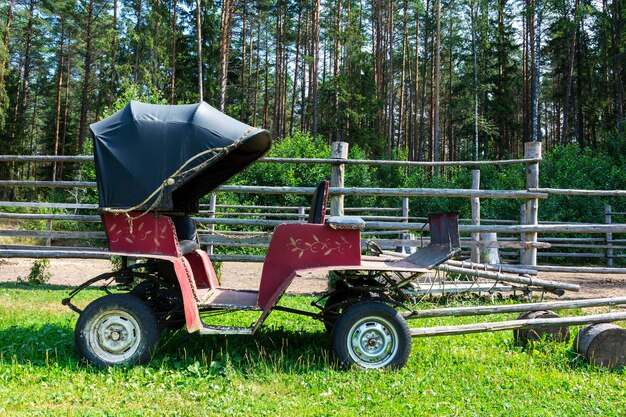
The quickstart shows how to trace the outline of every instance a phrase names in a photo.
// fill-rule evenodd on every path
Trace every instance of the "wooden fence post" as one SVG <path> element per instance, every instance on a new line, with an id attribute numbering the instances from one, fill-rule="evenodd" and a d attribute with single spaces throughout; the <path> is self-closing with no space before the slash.
<path id="1" fill-rule="evenodd" d="M 330 187 L 344 187 L 344 181 L 345 165 L 339 162 L 333 164 L 331 170 L 331 176 Z M 349 144 L 345 142 L 333 142 L 331 145 L 331 159 L 344 160 L 348 158 L 348 150 Z M 332 216 L 344 216 L 344 198 L 343 194 L 338 196 L 331 196 L 330 211 Z"/>
<path id="2" fill-rule="evenodd" d="M 528 162 L 526 170 L 526 184 L 527 190 L 539 188 L 539 162 Z M 538 225 L 538 198 L 529 198 L 526 202 L 526 225 Z M 541 142 L 526 142 L 524 157 L 527 159 L 541 159 Z M 525 250 L 523 264 L 531 266 L 537 265 L 537 247 L 532 247 Z M 532 233 L 526 233 L 525 240 L 533 243 L 537 241 L 537 232 Z"/>
<path id="3" fill-rule="evenodd" d="M 52 230 L 52 222 L 51 220 L 47 220 L 47 231 L 50 233 Z M 46 240 L 46 245 L 48 246 L 52 246 L 52 241 L 51 237 L 48 237 Z"/>
<path id="4" fill-rule="evenodd" d="M 208 217 L 211 218 L 215 218 L 216 216 L 216 196 L 215 194 L 211 194 L 209 204 L 209 213 Z M 210 245 L 207 245 L 206 251 L 208 255 L 212 255 L 213 253 L 213 245 L 209 244 Z M 208 224 L 208 229 L 211 233 L 215 230 L 215 226 L 214 224 L 210 224 L 209 226 Z"/>
<path id="5" fill-rule="evenodd" d="M 409 198 L 407 197 L 403 197 L 402 202 L 402 217 L 404 222 L 408 223 L 409 221 L 409 214 L 410 216 L 409 207 Z"/>
<path id="6" fill-rule="evenodd" d="M 526 207 L 524 204 L 520 206 L 520 223 L 518 224 L 522 225 L 526 224 Z M 522 246 L 519 250 L 519 263 L 522 264 L 525 256 L 525 250 Z M 525 233 L 520 233 L 519 240 L 520 238 L 520 242 L 524 242 L 526 237 Z"/>
<path id="7" fill-rule="evenodd" d="M 480 198 L 474 197 L 470 199 L 471 201 L 471 224 L 476 226 L 480 225 L 481 216 L 480 209 Z M 480 261 L 480 249 L 479 245 L 480 237 L 480 233 L 472 233 L 471 236 L 472 245 L 471 248 L 471 258 L 472 262 L 479 263 Z M 472 170 L 472 189 L 480 190 L 480 170 L 476 169 L 477 170 Z"/>
<path id="8" fill-rule="evenodd" d="M 612 237 L 612 233 L 606 233 L 606 243 L 607 247 L 606 252 L 606 263 L 607 267 L 614 267 L 613 258 Z M 605 224 L 612 224 L 612 207 L 609 205 L 605 205 Z"/>
<path id="9" fill-rule="evenodd" d="M 410 254 L 414 252 L 414 247 L 411 241 L 414 240 L 413 235 L 407 231 L 403 231 L 400 235 L 401 239 L 406 242 L 402 247 L 400 251 L 401 253 Z M 402 197 L 402 221 L 408 224 L 409 220 L 410 211 L 409 206 L 409 197 Z"/>

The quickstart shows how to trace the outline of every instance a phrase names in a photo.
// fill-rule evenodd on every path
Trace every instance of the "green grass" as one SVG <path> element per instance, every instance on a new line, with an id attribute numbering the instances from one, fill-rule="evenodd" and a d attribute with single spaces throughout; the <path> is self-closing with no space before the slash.
<path id="1" fill-rule="evenodd" d="M 58 287 L 32 287 L 3 283 L 0 287 L 0 416 L 37 415 L 118 416 L 122 415 L 295 416 L 556 416 L 623 415 L 626 404 L 626 375 L 620 371 L 608 371 L 587 365 L 571 351 L 571 344 L 545 344 L 526 351 L 514 345 L 510 332 L 436 338 L 415 339 L 409 363 L 404 369 L 394 372 L 341 371 L 335 366 L 329 353 L 330 339 L 320 324 L 307 318 L 279 312 L 272 313 L 265 325 L 256 336 L 198 336 L 181 331 L 166 337 L 152 362 L 146 366 L 100 370 L 79 362 L 73 347 L 73 329 L 77 316 L 59 303 L 69 290 Z M 306 309 L 312 299 L 304 297 L 287 297 L 283 304 Z M 77 297 L 81 306 L 101 294 L 95 290 L 86 290 Z M 425 325 L 495 319 L 483 317 L 471 319 L 436 319 Z M 513 317 L 503 314 L 500 319 Z"/>

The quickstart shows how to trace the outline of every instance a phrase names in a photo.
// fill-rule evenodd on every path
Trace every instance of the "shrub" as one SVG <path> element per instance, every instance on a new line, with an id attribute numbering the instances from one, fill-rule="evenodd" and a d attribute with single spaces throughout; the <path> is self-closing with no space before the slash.
<path id="1" fill-rule="evenodd" d="M 52 276 L 52 273 L 49 271 L 50 267 L 50 263 L 49 259 L 43 258 L 34 261 L 29 274 L 25 280 L 18 276 L 18 282 L 26 283 L 32 285 L 43 285 L 48 283 Z"/>

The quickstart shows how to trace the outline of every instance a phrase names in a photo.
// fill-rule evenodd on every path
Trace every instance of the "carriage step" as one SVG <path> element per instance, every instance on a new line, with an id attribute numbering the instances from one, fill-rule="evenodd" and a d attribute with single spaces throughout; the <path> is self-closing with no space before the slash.
<path id="1" fill-rule="evenodd" d="M 224 326 L 206 325 L 206 324 L 199 330 L 199 334 L 204 335 L 218 335 L 216 334 L 225 335 L 251 335 L 253 332 L 253 327 L 240 327 Z"/>
<path id="2" fill-rule="evenodd" d="M 257 303 L 258 296 L 258 292 L 254 291 L 231 290 L 223 289 L 214 289 L 210 294 L 208 298 L 198 304 L 198 307 L 229 310 L 261 310 Z"/>

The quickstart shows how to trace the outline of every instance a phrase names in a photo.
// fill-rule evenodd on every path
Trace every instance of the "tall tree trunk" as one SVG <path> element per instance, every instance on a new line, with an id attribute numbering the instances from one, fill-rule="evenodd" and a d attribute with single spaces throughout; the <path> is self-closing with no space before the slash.
<path id="1" fill-rule="evenodd" d="M 3 30 L 3 36 L 2 51 L 0 51 L 0 59 L 1 57 L 0 66 L 0 116 L 2 116 L 2 110 L 8 106 L 8 101 L 6 95 L 6 87 L 4 83 L 5 73 L 8 67 L 7 67 L 9 52 L 9 37 L 13 14 L 14 0 L 11 0 L 8 6 L 6 24 Z M 4 117 L 0 117 L 0 128 L 4 122 Z"/>
<path id="2" fill-rule="evenodd" d="M 196 28 L 197 56 L 198 86 L 199 100 L 200 102 L 204 101 L 203 94 L 203 74 L 202 51 L 202 24 L 201 13 L 200 0 L 196 0 Z M 223 110 L 223 107 L 220 107 L 220 110 Z"/>
<path id="3" fill-rule="evenodd" d="M 55 156 L 58 155 L 59 142 L 60 138 L 61 112 L 61 103 L 63 84 L 64 58 L 65 24 L 63 16 L 60 20 L 61 26 L 58 66 L 57 85 L 55 123 L 55 132 L 53 150 Z M 57 161 L 54 161 L 52 171 L 52 181 L 56 181 L 57 167 Z"/>
<path id="4" fill-rule="evenodd" d="M 111 48 L 110 52 L 111 58 L 111 76 L 110 91 L 108 91 L 108 100 L 109 108 L 112 108 L 115 100 L 115 90 L 117 86 L 117 81 L 118 77 L 116 59 L 118 47 L 117 29 L 118 21 L 118 11 L 117 0 L 113 0 L 113 6 L 112 37 Z"/>
<path id="5" fill-rule="evenodd" d="M 406 70 L 406 62 L 408 37 L 407 30 L 408 1 L 404 0 L 403 9 L 403 20 L 402 43 L 402 58 L 401 67 L 400 92 L 398 114 L 399 125 L 397 142 L 398 146 L 406 149 L 408 142 L 406 137 L 407 131 L 405 124 L 404 126 L 405 116 L 405 108 L 404 110 L 405 102 L 405 92 Z"/>
<path id="6" fill-rule="evenodd" d="M 414 84 L 413 88 L 414 90 L 412 102 L 413 104 L 413 109 L 411 113 L 413 119 L 412 136 L 411 143 L 412 141 L 411 160 L 418 160 L 419 137 L 418 132 L 418 124 L 419 120 L 418 107 L 418 99 L 420 91 L 419 86 L 420 79 L 419 72 L 419 15 L 416 7 L 415 16 L 415 25 L 416 30 L 415 37 L 415 57 L 414 80 Z"/>
<path id="7" fill-rule="evenodd" d="M 89 93 L 91 81 L 92 61 L 92 46 L 93 38 L 92 40 L 94 17 L 94 0 L 89 0 L 87 10 L 87 17 L 84 60 L 84 69 L 81 96 L 81 105 L 79 126 L 78 139 L 78 153 L 82 155 L 84 147 L 84 142 L 86 133 Z"/>
<path id="8" fill-rule="evenodd" d="M 269 50 L 268 39 L 269 35 L 267 30 L 265 30 L 264 45 L 264 94 L 263 112 L 262 119 L 263 128 L 267 128 L 268 126 L 269 92 L 269 56 L 268 58 Z"/>
<path id="9" fill-rule="evenodd" d="M 178 2 L 177 0 L 173 0 L 172 24 L 171 53 L 171 63 L 170 86 L 170 98 L 169 102 L 173 105 L 175 102 L 176 78 L 176 55 L 177 33 L 177 6 Z"/>
<path id="10" fill-rule="evenodd" d="M 579 143 L 583 142 L 585 135 L 584 128 L 584 114 L 583 107 L 584 109 L 583 96 L 583 55 L 582 51 L 583 47 L 583 40 L 579 32 L 579 42 L 577 42 L 576 54 L 577 72 L 577 98 L 576 102 L 577 108 L 577 123 L 578 127 L 576 131 L 576 136 Z M 581 27 L 584 27 L 585 22 L 583 20 L 576 30 L 582 31 Z"/>
<path id="11" fill-rule="evenodd" d="M 391 150 L 393 146 L 394 128 L 394 65 L 393 61 L 394 47 L 394 0 L 389 0 L 387 29 L 389 57 L 388 58 L 388 100 L 387 131 L 387 138 L 389 145 L 389 149 Z"/>
<path id="12" fill-rule="evenodd" d="M 248 51 L 247 44 L 248 31 L 247 22 L 247 2 L 243 1 L 242 18 L 241 43 L 242 47 L 241 60 L 240 89 L 241 99 L 241 103 L 240 120 L 245 121 L 247 117 L 247 96 L 245 86 L 246 88 L 246 60 Z"/>
<path id="13" fill-rule="evenodd" d="M 320 0 L 314 0 L 313 21 L 312 27 L 313 37 L 313 53 L 312 76 L 312 94 L 313 116 L 313 123 L 312 134 L 314 138 L 317 138 L 318 130 L 318 78 L 319 56 L 320 25 Z"/>
<path id="14" fill-rule="evenodd" d="M 578 30 L 579 18 L 579 0 L 575 0 L 572 16 L 573 24 L 571 29 L 572 31 L 568 52 L 568 60 L 566 84 L 566 91 L 563 106 L 563 121 L 561 135 L 561 144 L 564 145 L 567 143 L 567 139 L 568 121 L 570 104 L 572 92 L 572 86 L 574 63 L 574 56 L 576 48 L 576 39 Z"/>
<path id="15" fill-rule="evenodd" d="M 282 57 L 283 53 L 282 48 L 283 48 L 282 41 L 282 29 L 283 23 L 280 4 L 276 9 L 276 31 L 275 35 L 276 43 L 275 53 L 274 90 L 274 103 L 272 125 L 272 131 L 275 137 L 280 137 L 280 106 L 282 94 L 282 63 L 283 59 Z"/>
<path id="16" fill-rule="evenodd" d="M 615 127 L 620 130 L 625 129 L 622 125 L 624 109 L 624 75 L 622 65 L 623 56 L 625 52 L 623 35 L 622 34 L 624 19 L 622 10 L 623 4 L 623 0 L 613 0 L 612 21 L 612 33 L 613 37 L 612 44 L 612 52 L 613 86 Z"/>
<path id="17" fill-rule="evenodd" d="M 439 101 L 440 91 L 440 49 L 441 27 L 441 0 L 437 0 L 436 37 L 434 65 L 434 110 L 433 119 L 434 127 L 433 150 L 433 161 L 440 161 L 440 125 L 439 127 L 440 119 L 440 105 Z M 434 172 L 436 177 L 438 172 L 438 171 L 436 166 Z"/>
<path id="18" fill-rule="evenodd" d="M 425 142 L 425 118 L 426 96 L 426 74 L 429 61 L 428 57 L 429 55 L 429 38 L 430 36 L 429 31 L 430 27 L 429 20 L 429 10 L 430 0 L 426 0 L 425 23 L 424 48 L 424 59 L 422 77 L 422 92 L 420 114 L 418 155 L 417 159 L 418 161 L 423 159 L 424 146 Z"/>
<path id="19" fill-rule="evenodd" d="M 141 32 L 141 28 L 142 6 L 143 0 L 137 0 L 136 7 L 137 5 L 136 14 L 137 22 L 135 27 L 136 47 L 135 53 L 134 72 L 134 80 L 138 85 L 141 81 L 140 66 L 140 58 L 141 40 L 140 40 L 142 36 Z M 93 4 L 89 7 L 93 8 Z"/>
<path id="20" fill-rule="evenodd" d="M 69 47 L 67 51 L 66 64 L 66 74 L 67 74 L 65 83 L 64 102 L 63 130 L 61 138 L 60 154 L 65 156 L 65 150 L 68 126 L 69 114 L 69 104 L 70 78 L 69 74 L 71 74 L 71 51 Z M 64 166 L 61 160 L 59 167 L 58 179 L 63 179 L 63 170 Z M 71 42 L 70 36 L 68 36 L 67 44 L 70 46 Z"/>
<path id="21" fill-rule="evenodd" d="M 535 40 L 533 85 L 532 108 L 532 142 L 541 141 L 540 122 L 539 123 L 540 113 L 539 93 L 540 89 L 541 59 L 541 34 L 542 12 L 542 5 L 541 0 L 536 0 L 535 5 L 535 32 L 534 36 Z"/>
<path id="22" fill-rule="evenodd" d="M 301 79 L 301 93 L 300 91 L 301 99 L 301 116 L 300 127 L 301 131 L 305 131 L 307 124 L 307 99 L 306 95 L 307 89 L 307 62 L 304 58 L 302 62 Z M 310 20 L 308 16 L 310 13 L 308 6 L 305 11 L 305 15 L 304 20 L 305 24 L 304 33 L 304 39 L 311 38 L 310 32 L 310 28 L 309 24 Z M 304 50 L 303 54 L 305 57 L 309 56 L 310 50 L 308 41 L 303 41 L 303 46 Z M 311 66 L 309 63 L 309 71 Z"/>
<path id="23" fill-rule="evenodd" d="M 295 107 L 297 99 L 298 83 L 299 60 L 300 54 L 301 43 L 302 21 L 301 22 L 302 14 L 302 0 L 300 0 L 298 4 L 297 31 L 296 43 L 295 50 L 295 56 L 294 73 L 292 93 L 291 108 L 290 112 L 289 133 L 290 136 L 293 136 L 294 117 L 295 111 Z"/>
<path id="24" fill-rule="evenodd" d="M 258 96 L 259 90 L 260 68 L 260 61 L 261 39 L 261 23 L 260 12 L 257 18 L 257 47 L 256 52 L 255 75 L 255 81 L 253 111 L 253 126 L 257 126 L 258 108 Z"/>
<path id="25" fill-rule="evenodd" d="M 334 100 L 335 122 L 335 141 L 341 141 L 342 139 L 340 134 L 341 118 L 339 104 L 339 66 L 341 42 L 340 43 L 342 8 L 342 0 L 336 0 L 335 34 L 334 45 L 333 69 L 334 89 Z"/>
<path id="26" fill-rule="evenodd" d="M 224 0 L 222 10 L 220 24 L 220 59 L 219 82 L 219 110 L 223 112 L 225 108 L 228 76 L 228 68 L 230 52 L 230 46 L 232 22 L 232 17 L 234 10 L 234 0 Z"/>
<path id="27" fill-rule="evenodd" d="M 530 32 L 531 34 L 530 25 L 531 21 L 529 9 L 530 0 L 525 0 L 525 5 L 522 22 L 522 98 L 522 128 L 523 142 L 529 141 L 530 109 L 529 103 L 530 101 L 530 96 L 529 92 L 530 88 L 529 75 L 531 72 L 529 69 L 529 64 L 530 60 L 529 55 Z"/>
<path id="28" fill-rule="evenodd" d="M 474 0 L 470 0 L 471 31 L 471 37 L 473 61 L 473 82 L 474 104 L 474 159 L 478 161 L 479 155 L 479 144 L 478 121 L 478 74 L 477 59 L 476 36 L 476 17 L 474 11 L 474 7 L 475 5 Z"/>
<path id="29" fill-rule="evenodd" d="M 26 110 L 28 102 L 30 74 L 31 69 L 32 57 L 31 53 L 33 34 L 33 24 L 35 0 L 30 0 L 29 5 L 28 18 L 26 32 L 24 55 L 23 74 L 22 73 L 21 95 L 19 95 L 16 117 L 15 133 L 21 135 L 20 143 L 24 144 L 26 128 Z"/>

